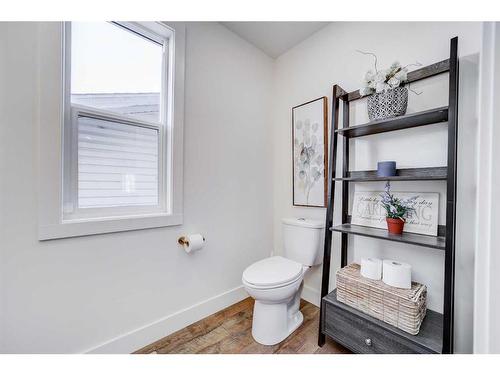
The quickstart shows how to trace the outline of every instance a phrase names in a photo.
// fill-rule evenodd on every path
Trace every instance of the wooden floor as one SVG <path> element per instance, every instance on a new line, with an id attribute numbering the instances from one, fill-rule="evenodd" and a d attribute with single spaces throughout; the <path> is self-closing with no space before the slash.
<path id="1" fill-rule="evenodd" d="M 309 354 L 335 354 L 350 353 L 347 349 L 328 339 L 323 347 L 317 346 L 317 341 L 319 318 L 319 308 L 305 301 L 301 301 L 301 310 L 304 316 L 304 322 L 294 333 L 281 343 L 271 346 L 264 346 L 254 341 L 251 334 L 252 318 L 254 299 L 248 298 L 155 342 L 137 351 L 136 353 L 147 354 L 181 354 L 208 353 L 231 354 L 245 353 L 262 354 L 294 354 L 298 353 Z"/>

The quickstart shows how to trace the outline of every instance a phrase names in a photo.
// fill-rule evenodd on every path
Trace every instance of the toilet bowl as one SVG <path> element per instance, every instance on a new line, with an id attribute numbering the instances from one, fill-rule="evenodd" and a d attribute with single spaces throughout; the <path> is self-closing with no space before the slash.
<path id="1" fill-rule="evenodd" d="M 303 316 L 299 309 L 304 276 L 311 266 L 322 263 L 319 256 L 323 223 L 321 222 L 303 219 L 284 219 L 285 257 L 279 256 L 270 257 L 259 261 L 246 268 L 242 276 L 242 282 L 248 294 L 255 299 L 252 327 L 252 336 L 259 343 L 266 345 L 273 345 L 282 341 L 298 328 L 303 323 Z"/>
<path id="2" fill-rule="evenodd" d="M 245 288 L 249 295 L 255 299 L 252 329 L 252 335 L 257 342 L 266 345 L 273 345 L 282 341 L 301 325 L 303 319 L 302 314 L 299 310 L 300 302 L 300 296 L 302 289 L 304 275 L 307 268 L 298 263 L 279 256 L 275 256 L 260 261 L 247 268 L 243 274 L 242 281 Z"/>

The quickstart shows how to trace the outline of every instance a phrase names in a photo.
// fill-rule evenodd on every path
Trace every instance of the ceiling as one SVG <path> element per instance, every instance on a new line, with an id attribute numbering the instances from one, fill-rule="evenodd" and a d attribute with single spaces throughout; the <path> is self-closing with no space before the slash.
<path id="1" fill-rule="evenodd" d="M 330 22 L 220 22 L 226 27 L 260 49 L 272 58 L 276 58 L 291 48 L 304 40 L 320 29 Z"/>

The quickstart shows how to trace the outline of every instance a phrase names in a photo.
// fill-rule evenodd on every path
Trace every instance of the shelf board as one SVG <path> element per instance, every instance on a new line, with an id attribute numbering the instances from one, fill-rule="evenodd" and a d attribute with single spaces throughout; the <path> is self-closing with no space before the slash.
<path id="1" fill-rule="evenodd" d="M 387 229 L 383 229 L 368 227 L 346 223 L 330 228 L 332 231 L 380 239 L 404 243 L 438 249 L 441 250 L 445 250 L 445 237 L 441 236 L 433 236 L 410 233 L 404 233 L 400 235 L 390 234 L 388 233 Z"/>
<path id="2" fill-rule="evenodd" d="M 426 315 L 421 325 L 418 335 L 412 335 L 382 321 L 366 314 L 343 303 L 338 301 L 336 295 L 337 289 L 333 291 L 323 298 L 325 302 L 356 316 L 368 321 L 369 322 L 380 327 L 385 330 L 403 337 L 407 340 L 410 341 L 435 353 L 442 353 L 442 348 L 443 320 L 443 315 L 434 311 L 427 309 Z"/>
<path id="3" fill-rule="evenodd" d="M 335 132 L 348 138 L 352 138 L 375 134 L 421 126 L 423 126 L 448 121 L 448 107 L 441 107 L 424 111 L 387 119 L 373 121 L 365 124 L 337 129 Z"/>
<path id="4" fill-rule="evenodd" d="M 428 167 L 426 168 L 417 168 L 397 169 L 397 176 L 385 177 L 377 177 L 377 170 L 357 171 L 349 171 L 347 177 L 333 179 L 336 181 L 363 182 L 378 181 L 404 181 L 427 180 L 447 180 L 447 167 Z"/>

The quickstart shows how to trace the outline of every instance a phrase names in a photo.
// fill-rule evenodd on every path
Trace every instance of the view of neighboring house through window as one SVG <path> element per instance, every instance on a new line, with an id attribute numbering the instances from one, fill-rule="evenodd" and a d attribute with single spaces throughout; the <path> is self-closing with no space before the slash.
<path id="1" fill-rule="evenodd" d="M 76 217 L 96 215 L 105 208 L 114 208 L 117 214 L 126 213 L 146 212 L 147 207 L 158 208 L 165 205 L 162 192 L 165 178 L 162 166 L 163 162 L 166 115 L 163 111 L 166 106 L 164 83 L 166 79 L 166 41 L 158 36 L 129 24 L 120 24 L 108 22 L 74 22 L 68 25 L 69 31 L 66 35 L 70 48 L 70 53 L 66 52 L 66 58 L 70 60 L 65 67 L 71 71 L 65 78 L 70 81 L 65 105 L 71 108 L 66 114 L 65 156 L 65 212 Z M 144 211 L 137 211 L 141 206 Z"/>

